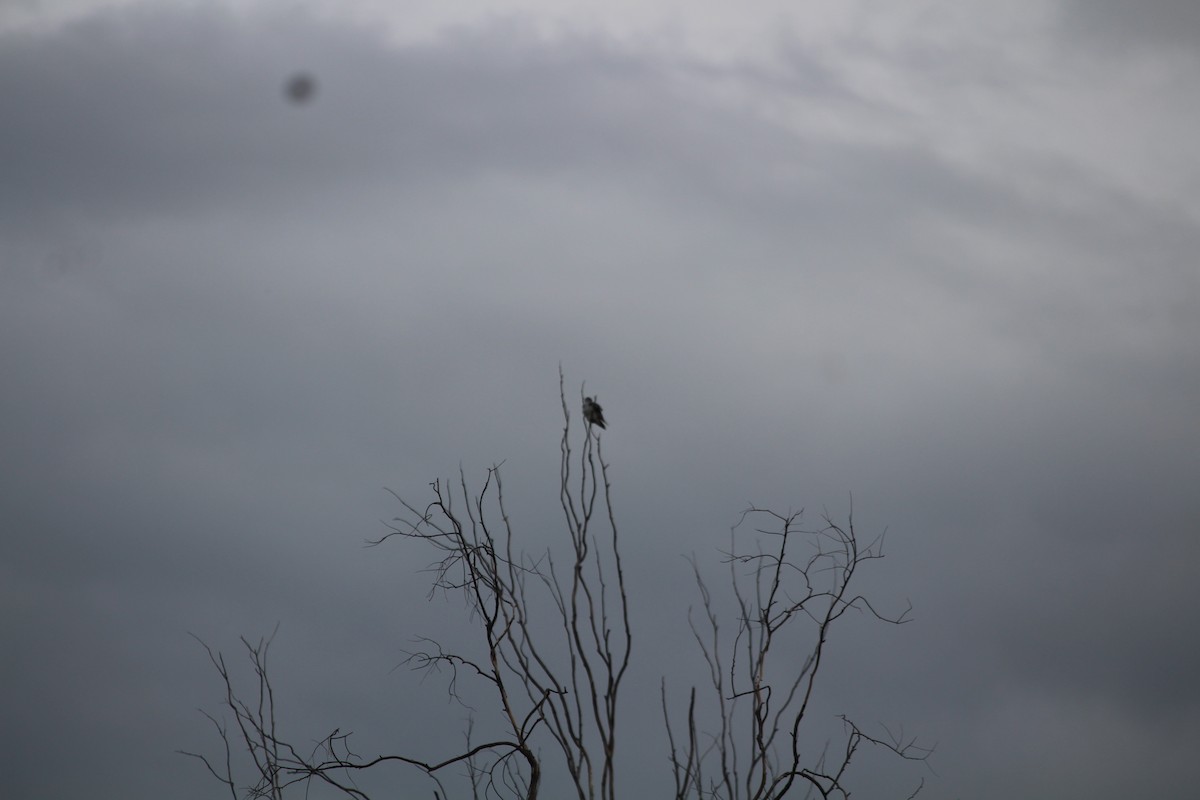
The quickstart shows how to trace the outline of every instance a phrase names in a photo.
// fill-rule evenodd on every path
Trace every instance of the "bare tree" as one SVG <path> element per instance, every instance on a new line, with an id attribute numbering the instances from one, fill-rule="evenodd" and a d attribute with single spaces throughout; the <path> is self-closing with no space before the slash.
<path id="1" fill-rule="evenodd" d="M 726 800 L 775 800 L 789 796 L 850 797 L 845 781 L 851 761 L 862 744 L 878 745 L 905 759 L 925 760 L 932 751 L 901 735 L 882 739 L 869 736 L 843 715 L 846 737 L 838 754 L 831 757 L 828 747 L 807 763 L 801 739 L 832 628 L 848 611 L 862 611 L 883 622 L 899 625 L 908 622 L 911 604 L 895 617 L 882 614 L 862 595 L 851 593 L 856 573 L 865 562 L 883 557 L 884 535 L 861 548 L 851 518 L 844 529 L 826 515 L 820 530 L 801 529 L 802 511 L 783 515 L 766 509 L 749 508 L 732 530 L 730 548 L 725 554 L 736 612 L 731 642 L 724 644 L 713 596 L 695 561 L 692 568 L 701 598 L 702 620 L 689 616 L 690 627 L 709 674 L 715 731 L 697 720 L 697 689 L 690 689 L 684 722 L 672 722 L 666 680 L 662 682 L 661 694 L 674 774 L 676 800 L 711 798 Z M 740 544 L 741 530 L 752 519 L 770 527 L 756 528 L 751 550 Z M 804 655 L 797 665 L 797 647 Z"/>
<path id="2" fill-rule="evenodd" d="M 565 423 L 561 443 L 560 500 L 570 544 L 569 563 L 560 568 L 550 550 L 535 558 L 515 548 L 513 529 L 505 506 L 500 464 L 490 468 L 481 488 L 473 492 L 461 471 L 456 485 L 433 481 L 431 500 L 421 508 L 395 495 L 405 512 L 374 545 L 395 537 L 418 540 L 438 552 L 431 592 L 457 593 L 465 598 L 481 638 L 478 657 L 444 650 L 438 642 L 424 638 L 427 648 L 410 655 L 409 664 L 426 670 L 447 668 L 454 675 L 449 690 L 455 694 L 460 669 L 471 673 L 487 687 L 506 730 L 503 738 L 476 744 L 468 737 L 465 748 L 433 762 L 394 754 L 363 760 L 349 749 L 348 736 L 335 730 L 309 755 L 278 738 L 266 661 L 269 640 L 253 645 L 244 641 L 260 683 L 256 703 L 245 702 L 236 693 L 222 654 L 207 651 L 225 684 L 227 710 L 235 716 L 236 732 L 206 713 L 224 742 L 225 757 L 220 765 L 192 752 L 237 797 L 230 752 L 238 745 L 249 752 L 254 769 L 246 790 L 250 796 L 277 798 L 291 784 L 317 779 L 352 797 L 367 798 L 348 775 L 393 760 L 422 770 L 437 782 L 436 796 L 446 797 L 438 774 L 452 765 L 464 766 L 475 797 L 539 798 L 544 771 L 539 736 L 554 744 L 580 800 L 614 800 L 617 795 L 615 764 L 619 691 L 629 663 L 632 641 L 626 588 L 610 484 L 599 437 L 589 420 L 578 455 L 572 450 L 569 410 L 560 372 L 560 392 Z"/>
<path id="3" fill-rule="evenodd" d="M 463 746 L 430 761 L 406 755 L 359 756 L 350 748 L 349 735 L 336 728 L 305 752 L 279 736 L 266 660 L 271 639 L 244 643 L 258 682 L 248 699 L 238 694 L 223 655 L 204 645 L 223 682 L 232 726 L 205 712 L 225 747 L 220 760 L 191 752 L 232 795 L 279 800 L 290 787 L 320 783 L 342 796 L 371 800 L 354 776 L 387 763 L 407 765 L 429 776 L 437 799 L 448 798 L 442 777 L 453 771 L 465 777 L 472 797 L 535 800 L 543 794 L 547 752 L 568 777 L 578 800 L 616 800 L 617 790 L 618 699 L 631 654 L 630 613 L 610 481 L 595 420 L 587 417 L 579 451 L 572 449 L 571 414 L 560 369 L 560 393 L 563 415 L 559 495 L 570 550 L 561 565 L 551 548 L 535 557 L 520 549 L 506 507 L 499 463 L 489 469 L 481 487 L 473 491 L 461 469 L 456 483 L 432 482 L 429 502 L 419 507 L 394 494 L 404 512 L 372 546 L 394 538 L 416 540 L 435 551 L 431 591 L 464 597 L 479 639 L 469 651 L 449 650 L 427 637 L 407 660 L 413 668 L 448 672 L 450 695 L 460 697 L 461 680 L 473 680 L 485 690 L 498 737 L 476 742 L 472 717 Z M 882 539 L 860 552 L 852 530 L 833 526 L 807 535 L 818 547 L 798 562 L 792 550 L 797 518 L 752 508 L 744 517 L 766 514 L 781 523 L 776 548 L 743 555 L 733 548 L 727 553 L 739 617 L 730 654 L 721 652 L 715 605 L 694 563 L 706 621 L 691 626 L 712 679 L 712 694 L 717 710 L 716 732 L 705 733 L 696 717 L 697 690 L 692 689 L 683 730 L 671 724 L 665 680 L 662 688 L 677 798 L 783 798 L 801 785 L 826 797 L 847 796 L 842 779 L 859 744 L 878 743 L 907 759 L 923 757 L 913 742 L 882 742 L 849 724 L 845 756 L 804 767 L 797 743 L 831 625 L 852 607 L 876 612 L 864 598 L 849 595 L 849 583 L 860 562 L 882 556 Z M 802 617 L 817 623 L 817 644 L 797 675 L 772 663 L 778 639 Z M 234 750 L 248 754 L 250 778 L 239 783 L 234 774 Z M 738 568 L 748 568 L 752 586 L 743 588 Z"/>

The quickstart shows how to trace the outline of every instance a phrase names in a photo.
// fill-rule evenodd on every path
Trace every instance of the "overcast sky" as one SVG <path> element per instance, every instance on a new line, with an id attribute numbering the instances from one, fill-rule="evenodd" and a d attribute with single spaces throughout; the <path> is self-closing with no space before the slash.
<path id="1" fill-rule="evenodd" d="M 0 6 L 0 701 L 0 793 L 12 798 L 217 798 L 222 788 L 174 749 L 216 751 L 200 707 L 219 712 L 220 686 L 191 632 L 240 661 L 237 639 L 279 632 L 272 651 L 287 734 L 299 743 L 353 729 L 365 750 L 441 758 L 458 745 L 463 709 L 446 703 L 439 681 L 394 669 L 415 634 L 458 634 L 459 604 L 425 601 L 430 555 L 413 546 L 363 547 L 399 509 L 384 487 L 423 503 L 431 480 L 504 462 L 509 511 L 534 550 L 558 536 L 559 363 L 573 397 L 584 380 L 604 405 L 616 508 L 631 560 L 637 666 L 630 692 L 625 785 L 649 798 L 669 789 L 665 737 L 652 707 L 659 675 L 686 676 L 695 655 L 680 632 L 694 597 L 686 555 L 711 564 L 747 504 L 847 515 L 865 535 L 888 529 L 888 559 L 871 564 L 866 588 L 887 608 L 914 604 L 913 623 L 894 629 L 853 622 L 835 646 L 821 713 L 898 726 L 937 748 L 930 768 L 862 777 L 860 797 L 901 797 L 923 776 L 931 799 L 1185 797 L 1200 779 L 1200 264 L 1200 5 L 1186 0 L 1015 0 L 708 2 L 660 0 L 126 2 L 7 0 Z M 283 85 L 297 71 L 316 76 L 309 103 L 289 103 Z M 392 786 L 425 786 L 406 772 Z"/>

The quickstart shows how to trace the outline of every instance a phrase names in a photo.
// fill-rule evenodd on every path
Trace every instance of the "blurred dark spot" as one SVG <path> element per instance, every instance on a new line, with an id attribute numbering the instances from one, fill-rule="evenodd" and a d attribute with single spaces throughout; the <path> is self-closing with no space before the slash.
<path id="1" fill-rule="evenodd" d="M 285 87 L 286 97 L 293 103 L 299 105 L 305 104 L 312 100 L 316 91 L 316 81 L 312 76 L 306 73 L 296 73 L 287 80 Z"/>

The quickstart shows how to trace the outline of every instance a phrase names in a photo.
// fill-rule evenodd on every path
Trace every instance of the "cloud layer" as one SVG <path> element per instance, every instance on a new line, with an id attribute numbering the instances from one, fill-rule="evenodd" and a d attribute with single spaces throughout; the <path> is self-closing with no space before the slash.
<path id="1" fill-rule="evenodd" d="M 916 609 L 916 622 L 896 630 L 848 629 L 826 705 L 940 740 L 928 795 L 972 798 L 1178 796 L 1189 783 L 1200 670 L 1200 599 L 1196 592 L 1200 383 L 1197 160 L 1192 150 L 1198 53 L 1182 5 L 1155 4 L 1129 37 L 1114 4 L 1028 4 L 981 16 L 883 14 L 870 3 L 840 17 L 814 2 L 811 27 L 782 23 L 759 51 L 707 49 L 705 36 L 638 36 L 585 15 L 563 27 L 532 7 L 404 41 L 391 29 L 268 8 L 248 13 L 117 4 L 63 25 L 10 27 L 0 38 L 0 279 L 0 430 L 5 528 L 0 557 L 5 731 L 13 796 L 212 797 L 201 769 L 170 751 L 211 745 L 195 706 L 216 707 L 218 687 L 189 631 L 227 650 L 280 624 L 278 680 L 297 739 L 341 726 L 393 751 L 458 739 L 460 711 L 396 666 L 411 635 L 456 628 L 457 606 L 425 603 L 424 553 L 359 547 L 397 512 L 381 485 L 418 500 L 429 479 L 505 460 L 511 507 L 536 548 L 555 537 L 559 369 L 599 393 L 611 425 L 605 439 L 634 570 L 642 693 L 687 667 L 670 648 L 694 597 L 684 553 L 713 560 L 746 503 L 847 514 L 850 492 L 862 531 L 889 529 L 890 556 L 872 572 L 872 592 Z M 656 718 L 631 709 L 630 764 L 658 771 L 666 754 Z M 317 76 L 317 94 L 303 107 L 286 101 L 285 81 L 299 70 Z"/>

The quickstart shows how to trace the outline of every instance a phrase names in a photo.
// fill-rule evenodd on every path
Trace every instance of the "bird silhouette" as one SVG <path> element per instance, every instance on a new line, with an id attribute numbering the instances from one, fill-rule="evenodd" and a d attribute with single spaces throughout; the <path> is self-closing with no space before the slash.
<path id="1" fill-rule="evenodd" d="M 583 401 L 583 414 L 584 418 L 590 425 L 594 425 L 602 429 L 606 429 L 606 423 L 601 406 L 597 403 L 594 397 L 585 397 Z"/>

